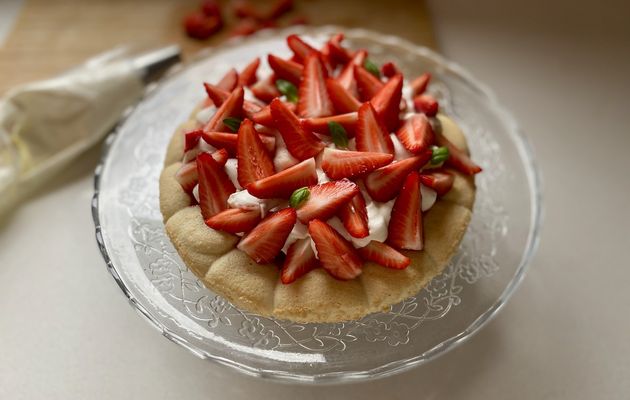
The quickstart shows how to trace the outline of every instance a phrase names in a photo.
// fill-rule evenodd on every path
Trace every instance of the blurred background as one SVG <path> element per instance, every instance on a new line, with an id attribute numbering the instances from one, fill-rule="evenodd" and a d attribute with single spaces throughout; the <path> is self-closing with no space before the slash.
<path id="1" fill-rule="evenodd" d="M 630 321 L 628 317 L 630 270 L 626 249 L 630 248 L 630 127 L 630 4 L 626 1 L 549 1 L 507 2 L 495 0 L 463 1 L 362 1 L 294 0 L 293 9 L 270 23 L 235 17 L 228 2 L 220 2 L 224 11 L 223 29 L 215 33 L 192 31 L 193 36 L 210 36 L 202 40 L 190 38 L 182 21 L 199 8 L 200 1 L 155 0 L 151 1 L 0 0 L 0 96 L 19 84 L 54 76 L 101 52 L 121 44 L 157 45 L 179 43 L 186 59 L 199 50 L 236 34 L 248 34 L 268 25 L 327 24 L 367 28 L 402 37 L 433 48 L 462 65 L 495 90 L 502 103 L 511 110 L 533 144 L 543 174 L 545 215 L 539 251 L 523 284 L 501 313 L 470 341 L 433 362 L 393 377 L 360 384 L 316 388 L 280 385 L 250 378 L 198 359 L 157 334 L 129 306 L 105 268 L 94 241 L 90 207 L 93 171 L 100 156 L 100 143 L 86 151 L 63 172 L 49 179 L 0 220 L 0 399 L 216 398 L 237 399 L 256 397 L 282 399 L 340 398 L 515 399 L 627 399 L 630 395 Z M 271 2 L 251 2 L 261 10 L 268 10 Z"/>

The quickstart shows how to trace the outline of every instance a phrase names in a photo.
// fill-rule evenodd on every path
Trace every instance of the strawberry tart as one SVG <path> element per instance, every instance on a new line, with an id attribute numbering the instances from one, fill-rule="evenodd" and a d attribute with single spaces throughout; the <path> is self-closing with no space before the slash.
<path id="1" fill-rule="evenodd" d="M 427 91 L 431 78 L 428 72 L 407 81 L 396 65 L 390 62 L 378 67 L 364 49 L 350 50 L 342 45 L 343 34 L 337 34 L 317 49 L 295 34 L 286 38 L 293 55 L 289 60 L 269 53 L 267 60 L 272 73 L 258 80 L 259 57 L 239 72 L 232 68 L 218 83 L 204 83 L 207 97 L 172 137 L 160 179 L 160 205 L 168 235 L 186 265 L 212 290 L 246 311 L 301 322 L 333 322 L 356 319 L 382 310 L 415 294 L 443 269 L 456 251 L 471 218 L 475 194 L 474 175 L 482 170 L 470 159 L 465 136 L 452 120 L 440 113 L 438 102 Z"/>

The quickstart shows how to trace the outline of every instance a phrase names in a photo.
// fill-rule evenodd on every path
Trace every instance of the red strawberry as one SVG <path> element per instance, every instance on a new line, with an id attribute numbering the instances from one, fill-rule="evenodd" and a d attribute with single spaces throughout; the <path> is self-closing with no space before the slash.
<path id="1" fill-rule="evenodd" d="M 391 139 L 389 133 L 374 109 L 370 103 L 366 102 L 359 108 L 358 115 L 358 123 L 356 133 L 356 146 L 358 151 L 380 152 L 394 155 L 394 147 Z"/>
<path id="2" fill-rule="evenodd" d="M 330 134 L 328 123 L 331 122 L 336 122 L 343 126 L 347 134 L 350 138 L 355 136 L 355 132 L 357 128 L 358 119 L 358 115 L 355 111 L 351 113 L 343 114 L 328 117 L 314 118 L 310 118 L 301 120 L 301 125 L 305 130 L 315 132 L 322 134 Z"/>
<path id="3" fill-rule="evenodd" d="M 302 276 L 319 266 L 319 263 L 312 248 L 310 238 L 306 238 L 294 242 L 289 248 L 283 265 L 281 271 L 281 282 L 284 284 L 288 284 L 293 282 Z"/>
<path id="4" fill-rule="evenodd" d="M 278 18 L 290 11 L 293 7 L 293 0 L 276 0 L 271 7 L 267 16 L 267 18 L 273 20 Z"/>
<path id="5" fill-rule="evenodd" d="M 340 207 L 350 201 L 359 191 L 358 185 L 346 179 L 337 181 L 333 181 L 315 185 L 309 188 L 310 194 L 307 201 L 297 208 L 297 212 L 298 218 L 303 224 L 313 219 L 317 219 L 326 220 L 334 216 Z"/>
<path id="6" fill-rule="evenodd" d="M 194 188 L 197 185 L 198 179 L 197 165 L 196 161 L 192 161 L 182 165 L 175 174 L 175 178 L 180 184 L 183 190 L 189 193 L 191 193 Z"/>
<path id="7" fill-rule="evenodd" d="M 221 16 L 219 4 L 214 0 L 206 0 L 202 2 L 201 11 L 207 16 Z"/>
<path id="8" fill-rule="evenodd" d="M 430 117 L 434 117 L 438 112 L 439 106 L 437 100 L 433 96 L 425 94 L 416 96 L 413 100 L 414 106 L 415 111 L 423 113 Z"/>
<path id="9" fill-rule="evenodd" d="M 388 62 L 384 64 L 383 64 L 381 68 L 381 72 L 385 77 L 390 78 L 398 74 L 403 74 L 394 62 Z"/>
<path id="10" fill-rule="evenodd" d="M 233 26 L 230 32 L 230 37 L 246 36 L 250 35 L 256 32 L 261 29 L 262 29 L 262 25 L 255 19 L 251 18 L 246 18 L 241 20 Z"/>
<path id="11" fill-rule="evenodd" d="M 272 73 L 267 79 L 259 80 L 256 84 L 252 85 L 251 90 L 254 96 L 259 99 L 265 102 L 271 102 L 275 98 L 281 95 L 274 83 L 276 78 Z"/>
<path id="12" fill-rule="evenodd" d="M 264 17 L 261 12 L 252 5 L 249 1 L 245 0 L 233 0 L 232 3 L 232 7 L 234 14 L 237 18 L 245 19 L 249 18 L 258 20 L 262 20 Z"/>
<path id="13" fill-rule="evenodd" d="M 358 65 L 363 65 L 367 56 L 367 52 L 364 50 L 358 50 L 352 58 L 346 65 L 340 73 L 336 79 L 339 84 L 346 89 L 350 91 L 353 95 L 357 96 L 358 94 L 354 72 L 354 67 Z"/>
<path id="14" fill-rule="evenodd" d="M 193 130 L 195 131 L 186 132 L 185 134 L 185 138 L 184 153 L 189 151 L 197 147 L 203 131 L 201 130 Z"/>
<path id="15" fill-rule="evenodd" d="M 388 228 L 388 235 L 387 242 L 398 249 L 419 250 L 423 250 L 423 232 L 421 204 L 422 201 L 420 187 L 420 180 L 418 172 L 413 171 L 408 174 L 392 209 L 391 216 Z"/>
<path id="16" fill-rule="evenodd" d="M 319 260 L 323 268 L 332 276 L 337 279 L 343 280 L 347 280 L 355 278 L 361 274 L 363 263 L 352 244 L 345 239 L 333 228 L 325 222 L 316 219 L 311 221 L 308 226 L 309 232 L 317 250 Z"/>
<path id="17" fill-rule="evenodd" d="M 368 71 L 362 66 L 354 66 L 354 74 L 356 81 L 359 95 L 361 100 L 367 101 L 373 98 L 384 85 L 380 80 Z"/>
<path id="18" fill-rule="evenodd" d="M 215 85 L 204 83 L 205 90 L 208 95 L 209 99 L 211 99 L 215 106 L 220 107 L 228 98 L 230 96 L 230 92 L 224 90 L 219 88 Z M 246 117 L 251 118 L 255 113 L 259 112 L 262 108 L 258 104 L 244 99 L 243 104 L 243 110 Z"/>
<path id="19" fill-rule="evenodd" d="M 239 75 L 238 80 L 238 84 L 242 86 L 250 86 L 255 83 L 256 83 L 257 79 L 256 73 L 260 63 L 260 58 L 256 57 L 251 63 L 247 65 Z"/>
<path id="20" fill-rule="evenodd" d="M 372 199 L 381 202 L 386 202 L 396 197 L 399 193 L 401 187 L 406 176 L 411 172 L 419 169 L 431 159 L 432 152 L 429 150 L 422 154 L 395 162 L 380 168 L 367 175 L 364 181 L 367 190 Z"/>
<path id="21" fill-rule="evenodd" d="M 398 74 L 393 77 L 371 98 L 370 102 L 387 127 L 390 132 L 397 129 L 400 123 L 399 118 L 401 101 L 402 97 L 403 79 L 402 75 Z"/>
<path id="22" fill-rule="evenodd" d="M 446 146 L 449 151 L 449 156 L 445 163 L 452 166 L 459 171 L 468 175 L 473 175 L 482 171 L 481 167 L 474 163 L 466 153 L 458 148 L 441 134 L 436 134 L 435 139 L 438 146 Z"/>
<path id="23" fill-rule="evenodd" d="M 431 77 L 431 73 L 424 73 L 416 78 L 411 82 L 412 92 L 412 97 L 415 97 L 420 94 L 424 93 L 430 81 Z"/>
<path id="24" fill-rule="evenodd" d="M 360 191 L 347 203 L 341 206 L 338 212 L 338 215 L 342 221 L 344 226 L 350 235 L 357 238 L 363 238 L 369 236 L 368 216 L 365 201 L 363 196 Z"/>
<path id="25" fill-rule="evenodd" d="M 229 158 L 229 154 L 226 149 L 222 148 L 222 149 L 216 151 L 211 154 L 213 158 L 220 166 L 224 166 Z"/>
<path id="26" fill-rule="evenodd" d="M 427 150 L 435 142 L 435 136 L 428 118 L 423 114 L 415 114 L 408 119 L 407 119 L 396 133 L 396 134 L 400 141 L 406 149 L 415 154 L 421 153 Z"/>
<path id="27" fill-rule="evenodd" d="M 237 158 L 238 162 L 237 167 L 238 181 L 241 186 L 245 187 L 249 184 L 272 175 L 275 173 L 273 162 L 258 133 L 254 127 L 253 122 L 246 118 L 241 124 L 237 137 Z"/>
<path id="28" fill-rule="evenodd" d="M 202 137 L 205 142 L 216 148 L 221 148 L 226 149 L 230 156 L 236 156 L 238 135 L 233 133 L 207 131 L 202 132 Z"/>
<path id="29" fill-rule="evenodd" d="M 307 57 L 312 53 L 319 54 L 317 50 L 305 42 L 296 34 L 292 34 L 287 37 L 287 42 L 288 46 L 294 53 L 296 58 L 299 62 L 303 64 Z"/>
<path id="30" fill-rule="evenodd" d="M 371 261 L 379 264 L 385 267 L 395 269 L 404 269 L 410 264 L 411 260 L 393 248 L 384 243 L 376 241 L 371 241 L 367 246 L 357 249 L 362 258 L 367 261 Z"/>
<path id="31" fill-rule="evenodd" d="M 301 125 L 298 119 L 285 104 L 278 99 L 274 99 L 271 103 L 271 111 L 275 126 L 282 136 L 289 152 L 295 157 L 301 160 L 313 157 L 319 153 L 325 146 L 313 133 L 304 129 Z"/>
<path id="32" fill-rule="evenodd" d="M 274 127 L 274 122 L 272 117 L 271 110 L 270 106 L 266 106 L 252 116 L 252 120 L 256 123 L 269 127 Z M 289 102 L 284 102 L 285 106 L 292 112 L 296 112 L 296 104 Z"/>
<path id="33" fill-rule="evenodd" d="M 228 198 L 236 189 L 225 171 L 223 166 L 219 165 L 209 153 L 202 153 L 197 158 L 197 163 L 199 182 L 199 203 L 203 218 L 207 219 L 227 208 L 227 202 Z"/>
<path id="34" fill-rule="evenodd" d="M 289 198 L 296 189 L 307 186 L 314 185 L 318 180 L 316 169 L 315 160 L 310 158 L 275 174 L 250 184 L 246 187 L 249 193 L 258 198 Z"/>
<path id="35" fill-rule="evenodd" d="M 303 72 L 304 67 L 300 64 L 293 61 L 283 59 L 272 54 L 268 54 L 268 60 L 269 66 L 273 69 L 275 76 L 280 79 L 284 79 L 292 83 L 297 86 L 299 85 Z"/>
<path id="36" fill-rule="evenodd" d="M 242 87 L 237 87 L 217 110 L 213 117 L 210 120 L 204 127 L 204 131 L 224 131 L 228 129 L 223 122 L 227 117 L 242 117 L 243 111 L 244 91 Z"/>
<path id="37" fill-rule="evenodd" d="M 219 230 L 235 234 L 242 232 L 247 232 L 253 229 L 261 220 L 260 210 L 258 209 L 232 208 L 234 209 L 227 209 L 211 217 L 205 221 L 206 225 L 216 230 Z"/>
<path id="38" fill-rule="evenodd" d="M 286 208 L 268 216 L 263 220 L 244 237 L 239 241 L 237 248 L 249 255 L 258 264 L 272 262 L 276 256 L 280 253 L 288 236 L 296 222 L 296 214 L 294 209 L 290 208 Z"/>
<path id="39" fill-rule="evenodd" d="M 297 109 L 299 117 L 309 118 L 330 116 L 334 113 L 333 106 L 325 84 L 325 73 L 324 68 L 317 54 L 311 54 L 304 60 L 304 68 L 301 82 L 299 88 L 299 99 Z"/>
<path id="40" fill-rule="evenodd" d="M 331 58 L 338 64 L 345 64 L 351 60 L 352 56 L 350 52 L 341 45 L 344 37 L 343 33 L 338 33 L 331 38 L 328 42 L 330 53 Z"/>
<path id="41" fill-rule="evenodd" d="M 452 188 L 454 181 L 454 175 L 446 171 L 437 169 L 427 170 L 422 172 L 420 176 L 420 180 L 422 184 L 435 190 L 439 196 L 445 195 Z"/>
<path id="42" fill-rule="evenodd" d="M 232 67 L 221 79 L 216 85 L 219 88 L 229 92 L 233 91 L 236 87 L 238 83 L 239 77 L 237 71 Z"/>
<path id="43" fill-rule="evenodd" d="M 351 93 L 335 80 L 327 77 L 326 82 L 327 90 L 335 110 L 338 113 L 345 113 L 354 112 L 358 110 L 361 104 Z"/>
<path id="44" fill-rule="evenodd" d="M 388 164 L 393 160 L 393 155 L 384 153 L 374 152 L 348 151 L 329 148 L 325 148 L 323 152 L 322 162 L 321 166 L 327 176 L 334 180 L 345 178 L 352 179 L 363 175 Z"/>
<path id="45" fill-rule="evenodd" d="M 333 72 L 336 64 L 335 64 L 334 60 L 332 60 L 330 53 L 330 45 L 329 43 L 325 43 L 319 52 L 319 55 L 323 65 L 326 70 L 328 75 L 331 75 Z"/>
<path id="46" fill-rule="evenodd" d="M 220 16 L 208 16 L 201 12 L 195 12 L 188 15 L 184 20 L 184 27 L 186 32 L 189 37 L 202 40 L 207 39 L 222 28 L 223 22 Z"/>

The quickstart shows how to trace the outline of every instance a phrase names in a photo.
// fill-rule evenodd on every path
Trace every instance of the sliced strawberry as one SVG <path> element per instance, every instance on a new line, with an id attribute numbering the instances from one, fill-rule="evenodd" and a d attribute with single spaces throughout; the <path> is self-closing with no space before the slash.
<path id="1" fill-rule="evenodd" d="M 364 50 L 358 50 L 352 58 L 346 65 L 340 73 L 336 79 L 339 84 L 346 89 L 350 91 L 353 95 L 358 96 L 357 86 L 354 74 L 354 67 L 362 65 L 367 57 L 367 52 Z"/>
<path id="2" fill-rule="evenodd" d="M 328 122 L 336 122 L 343 126 L 349 138 L 354 137 L 358 122 L 358 115 L 356 111 L 351 113 L 343 114 L 328 117 L 314 118 L 310 118 L 301 120 L 301 125 L 305 130 L 315 132 L 322 134 L 330 134 Z"/>
<path id="3" fill-rule="evenodd" d="M 338 212 L 338 215 L 343 223 L 344 226 L 350 235 L 356 238 L 363 238 L 369 235 L 368 215 L 367 213 L 366 204 L 363 195 L 359 192 L 347 203 L 341 206 Z"/>
<path id="4" fill-rule="evenodd" d="M 274 127 L 274 122 L 272 117 L 271 110 L 269 105 L 263 108 L 252 116 L 252 120 L 256 123 L 269 127 Z M 296 112 L 296 104 L 289 102 L 284 102 L 285 106 L 292 112 Z"/>
<path id="5" fill-rule="evenodd" d="M 357 98 L 353 96 L 351 92 L 345 88 L 335 80 L 327 77 L 326 82 L 326 87 L 332 103 L 336 112 L 339 113 L 345 113 L 354 112 L 358 110 L 361 104 Z"/>
<path id="6" fill-rule="evenodd" d="M 265 102 L 269 103 L 275 98 L 280 96 L 281 94 L 275 85 L 275 81 L 276 77 L 272 74 L 267 78 L 259 81 L 255 84 L 251 86 L 251 90 L 254 96 L 259 99 Z"/>
<path id="7" fill-rule="evenodd" d="M 237 71 L 232 67 L 221 79 L 216 85 L 219 88 L 229 92 L 233 91 L 237 87 L 239 77 Z"/>
<path id="8" fill-rule="evenodd" d="M 231 93 L 219 88 L 215 85 L 204 83 L 204 86 L 209 98 L 215 106 L 219 107 L 227 100 Z M 243 104 L 243 109 L 245 116 L 251 119 L 251 117 L 262 109 L 262 107 L 255 103 L 244 99 Z"/>
<path id="9" fill-rule="evenodd" d="M 192 161 L 182 165 L 175 174 L 175 178 L 180 184 L 183 190 L 191 194 L 198 182 L 198 178 L 197 165 L 196 161 Z"/>
<path id="10" fill-rule="evenodd" d="M 345 239 L 333 228 L 325 222 L 316 219 L 311 221 L 308 226 L 309 232 L 317 250 L 319 260 L 323 268 L 332 276 L 337 279 L 343 280 L 347 280 L 355 278 L 361 274 L 363 263 L 361 259 L 353 245 Z"/>
<path id="11" fill-rule="evenodd" d="M 197 11 L 186 16 L 183 22 L 186 32 L 189 37 L 201 40 L 207 39 L 220 30 L 223 26 L 223 22 L 220 15 L 216 15 L 208 16 L 201 12 Z"/>
<path id="12" fill-rule="evenodd" d="M 362 101 L 367 101 L 373 98 L 384 85 L 380 80 L 368 71 L 362 66 L 354 66 L 354 75 L 356 80 L 359 96 Z"/>
<path id="13" fill-rule="evenodd" d="M 390 78 L 398 74 L 402 74 L 402 73 L 395 63 L 390 61 L 382 65 L 381 70 L 381 72 L 385 77 Z"/>
<path id="14" fill-rule="evenodd" d="M 358 115 L 358 123 L 356 133 L 356 146 L 358 151 L 377 152 L 394 154 L 394 145 L 386 128 L 370 103 L 366 102 L 359 108 Z"/>
<path id="15" fill-rule="evenodd" d="M 359 191 L 358 185 L 344 178 L 343 180 L 327 182 L 313 186 L 309 188 L 310 194 L 307 201 L 297 208 L 297 212 L 298 218 L 303 224 L 313 219 L 317 219 L 326 220 L 334 216 L 341 206 L 349 202 Z"/>
<path id="16" fill-rule="evenodd" d="M 272 158 L 275 154 L 276 140 L 275 136 L 271 136 L 268 134 L 263 134 L 260 130 L 259 132 L 259 136 L 266 150 Z"/>
<path id="17" fill-rule="evenodd" d="M 352 179 L 363 175 L 388 164 L 393 160 L 393 155 L 385 153 L 373 152 L 351 151 L 341 150 L 329 148 L 325 148 L 323 152 L 322 162 L 321 166 L 327 176 L 334 180 L 345 178 Z"/>
<path id="18" fill-rule="evenodd" d="M 319 52 L 319 55 L 323 65 L 327 72 L 327 75 L 331 75 L 334 71 L 335 66 L 336 64 L 334 60 L 332 58 L 330 54 L 330 45 L 329 43 L 325 43 L 322 47 Z"/>
<path id="19" fill-rule="evenodd" d="M 446 146 L 449 151 L 449 156 L 445 163 L 452 166 L 459 171 L 468 175 L 473 175 L 482 171 L 482 168 L 472 161 L 470 157 L 463 151 L 458 148 L 443 135 L 441 134 L 435 135 L 435 140 L 438 146 Z"/>
<path id="20" fill-rule="evenodd" d="M 283 59 L 272 54 L 268 54 L 268 60 L 269 66 L 273 69 L 275 76 L 280 79 L 284 79 L 292 83 L 297 86 L 300 84 L 300 81 L 303 74 L 303 66 L 296 62 L 288 60 Z"/>
<path id="21" fill-rule="evenodd" d="M 417 250 L 423 250 L 423 227 L 421 206 L 422 200 L 420 188 L 420 180 L 418 172 L 413 171 L 408 174 L 392 209 L 390 221 L 388 227 L 388 235 L 387 242 L 398 249 Z"/>
<path id="22" fill-rule="evenodd" d="M 230 156 L 236 156 L 238 135 L 233 133 L 206 131 L 202 132 L 202 137 L 205 142 L 216 148 L 221 148 L 226 150 Z"/>
<path id="23" fill-rule="evenodd" d="M 377 241 L 371 241 L 367 246 L 358 249 L 358 252 L 364 260 L 374 262 L 388 268 L 395 269 L 405 269 L 410 264 L 411 260 L 407 257 L 388 245 Z"/>
<path id="24" fill-rule="evenodd" d="M 227 209 L 211 217 L 205 221 L 206 225 L 216 230 L 219 230 L 235 234 L 242 232 L 248 232 L 254 228 L 261 220 L 260 210 L 258 209 L 232 208 L 234 209 Z"/>
<path id="25" fill-rule="evenodd" d="M 237 248 L 249 255 L 256 263 L 268 263 L 273 261 L 275 257 L 279 254 L 284 244 L 296 221 L 296 214 L 294 209 L 290 208 L 286 208 L 268 216 L 263 220 L 244 237 L 239 241 Z"/>
<path id="26" fill-rule="evenodd" d="M 371 98 L 370 102 L 387 127 L 389 131 L 393 131 L 397 129 L 400 123 L 399 118 L 401 104 L 403 83 L 403 76 L 399 74 L 394 76 L 385 83 L 377 93 Z"/>
<path id="27" fill-rule="evenodd" d="M 254 33 L 263 28 L 262 24 L 255 19 L 251 18 L 244 18 L 236 23 L 231 29 L 229 34 L 231 37 L 246 36 L 250 35 Z"/>
<path id="28" fill-rule="evenodd" d="M 445 195 L 452 187 L 455 179 L 454 175 L 446 171 L 438 169 L 431 170 L 427 170 L 422 172 L 420 176 L 420 180 L 422 184 L 435 190 L 439 196 Z"/>
<path id="29" fill-rule="evenodd" d="M 238 85 L 245 86 L 250 86 L 255 83 L 256 83 L 257 79 L 256 73 L 258 68 L 260 64 L 260 58 L 256 57 L 253 61 L 248 64 L 241 72 L 238 77 Z"/>
<path id="30" fill-rule="evenodd" d="M 319 266 L 319 262 L 316 257 L 311 245 L 311 238 L 305 238 L 295 241 L 289 248 L 283 265 L 281 271 L 281 282 L 284 284 L 288 284 L 293 282 L 302 276 Z"/>
<path id="31" fill-rule="evenodd" d="M 412 93 L 412 97 L 415 97 L 420 94 L 424 93 L 430 81 L 431 77 L 431 73 L 423 73 L 423 74 L 414 79 L 411 83 Z"/>
<path id="32" fill-rule="evenodd" d="M 324 68 L 317 53 L 307 56 L 304 62 L 304 68 L 301 82 L 299 88 L 299 99 L 297 109 L 299 117 L 311 118 L 329 116 L 334 113 L 333 106 L 325 84 L 325 73 Z"/>
<path id="33" fill-rule="evenodd" d="M 241 118 L 243 111 L 244 91 L 242 87 L 237 87 L 217 110 L 213 117 L 210 120 L 204 127 L 204 131 L 226 131 L 229 129 L 224 123 L 224 119 L 231 117 Z"/>
<path id="34" fill-rule="evenodd" d="M 429 150 L 422 154 L 395 162 L 380 168 L 367 175 L 364 181 L 367 191 L 374 201 L 385 202 L 394 198 L 398 195 L 405 178 L 411 172 L 419 169 L 431 159 L 432 152 Z"/>
<path id="35" fill-rule="evenodd" d="M 263 13 L 261 12 L 250 3 L 250 1 L 244 0 L 233 0 L 232 3 L 232 7 L 234 14 L 237 18 L 243 19 L 252 18 L 250 19 L 260 20 L 264 19 Z"/>
<path id="36" fill-rule="evenodd" d="M 251 120 L 246 119 L 241 123 L 237 138 L 237 158 L 238 162 L 237 167 L 238 181 L 241 186 L 245 187 L 249 184 L 272 175 L 275 173 L 273 161 L 263 143 Z"/>
<path id="37" fill-rule="evenodd" d="M 184 149 L 184 153 L 197 147 L 203 131 L 201 130 L 193 130 L 195 131 L 186 132 L 184 142 L 185 140 Z"/>
<path id="38" fill-rule="evenodd" d="M 220 166 L 224 166 L 226 164 L 229 157 L 229 154 L 226 149 L 222 148 L 212 153 L 211 154 L 213 158 Z"/>
<path id="39" fill-rule="evenodd" d="M 329 47 L 330 55 L 333 61 L 337 64 L 345 64 L 351 60 L 352 56 L 350 52 L 345 48 L 341 44 L 344 38 L 343 33 L 338 33 L 331 38 L 328 42 Z"/>
<path id="40" fill-rule="evenodd" d="M 319 153 L 325 146 L 312 132 L 304 129 L 301 125 L 299 120 L 291 110 L 279 99 L 276 99 L 271 102 L 271 111 L 275 126 L 282 136 L 289 152 L 298 159 L 303 160 L 313 157 Z"/>
<path id="41" fill-rule="evenodd" d="M 400 141 L 406 149 L 415 154 L 421 153 L 427 150 L 435 142 L 435 136 L 432 127 L 426 115 L 422 114 L 415 114 L 408 118 L 398 130 L 396 134 Z"/>
<path id="42" fill-rule="evenodd" d="M 250 184 L 246 187 L 249 193 L 258 198 L 289 198 L 294 191 L 299 188 L 316 184 L 318 180 L 315 161 L 312 157 L 275 174 Z"/>
<path id="43" fill-rule="evenodd" d="M 438 113 L 439 105 L 437 101 L 433 96 L 425 94 L 416 96 L 413 100 L 414 106 L 415 111 L 423 113 L 430 117 L 434 117 Z"/>
<path id="44" fill-rule="evenodd" d="M 202 153 L 197 158 L 197 163 L 199 182 L 199 203 L 204 220 L 209 218 L 217 214 L 227 208 L 227 201 L 229 196 L 236 190 L 232 182 L 225 171 L 223 166 L 219 165 L 209 153 Z"/>
<path id="45" fill-rule="evenodd" d="M 287 42 L 288 46 L 294 53 L 296 58 L 300 63 L 304 64 L 304 62 L 309 55 L 309 54 L 314 53 L 319 55 L 319 51 L 314 48 L 302 40 L 297 34 L 292 34 L 287 37 Z"/>

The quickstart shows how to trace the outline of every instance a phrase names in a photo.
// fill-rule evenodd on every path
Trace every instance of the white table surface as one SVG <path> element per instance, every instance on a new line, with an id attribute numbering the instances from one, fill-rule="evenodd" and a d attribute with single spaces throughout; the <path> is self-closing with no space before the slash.
<path id="1" fill-rule="evenodd" d="M 315 388 L 276 384 L 247 377 L 196 358 L 158 334 L 134 312 L 107 271 L 95 244 L 89 207 L 92 190 L 91 172 L 100 154 L 97 148 L 80 158 L 73 169 L 50 183 L 0 225 L 0 399 L 109 399 L 114 398 L 179 399 L 316 399 L 416 398 L 439 399 L 626 399 L 630 397 L 630 263 L 626 254 L 630 246 L 630 11 L 621 1 L 596 8 L 602 2 L 537 1 L 517 2 L 456 0 L 447 2 L 431 1 L 441 51 L 493 87 L 505 104 L 513 111 L 537 151 L 545 182 L 545 217 L 541 245 L 525 281 L 503 311 L 469 342 L 427 365 L 390 378 L 359 384 Z"/>

